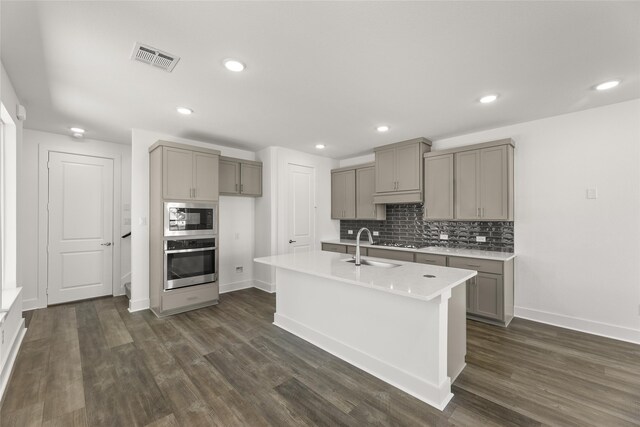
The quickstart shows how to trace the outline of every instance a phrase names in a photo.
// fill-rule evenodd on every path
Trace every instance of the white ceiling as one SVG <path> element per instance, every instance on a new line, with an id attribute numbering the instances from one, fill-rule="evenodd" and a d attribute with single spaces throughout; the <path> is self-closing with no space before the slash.
<path id="1" fill-rule="evenodd" d="M 149 2 L 15 2 L 1 1 L 1 58 L 28 113 L 27 128 L 67 134 L 70 126 L 85 127 L 87 137 L 130 144 L 132 128 L 148 129 L 183 137 L 256 150 L 273 144 L 315 153 L 314 144 L 326 143 L 325 155 L 340 158 L 365 152 L 375 146 L 421 136 L 434 139 L 640 98 L 640 3 L 636 2 Z M 136 41 L 182 56 L 173 74 L 128 59 Z M 244 73 L 231 73 L 221 66 L 223 58 L 238 58 L 248 65 Z M 593 85 L 612 78 L 622 78 L 622 85 L 608 92 L 594 92 Z M 492 91 L 501 94 L 497 103 L 480 105 L 476 99 Z M 191 117 L 179 116 L 174 108 L 185 105 L 196 111 Z M 389 124 L 392 129 L 384 135 L 374 131 L 378 124 Z"/>

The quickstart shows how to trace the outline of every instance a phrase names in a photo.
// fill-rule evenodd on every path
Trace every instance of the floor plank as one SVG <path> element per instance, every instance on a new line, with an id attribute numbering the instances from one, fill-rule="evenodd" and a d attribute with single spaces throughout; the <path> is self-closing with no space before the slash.
<path id="1" fill-rule="evenodd" d="M 640 346 L 515 318 L 507 329 L 472 321 L 467 323 L 467 366 L 453 385 L 454 398 L 442 412 L 316 347 L 272 325 L 276 297 L 253 288 L 221 295 L 220 305 L 160 319 L 148 311 L 128 313 L 128 301 L 123 297 L 94 299 L 27 312 L 28 329 L 0 410 L 0 426 L 313 426 L 317 425 L 380 426 L 640 426 Z"/>

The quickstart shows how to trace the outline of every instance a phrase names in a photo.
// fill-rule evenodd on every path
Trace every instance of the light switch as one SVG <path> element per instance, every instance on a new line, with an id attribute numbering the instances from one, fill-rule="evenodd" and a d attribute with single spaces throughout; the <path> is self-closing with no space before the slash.
<path id="1" fill-rule="evenodd" d="M 347 233 L 348 235 L 352 235 L 353 234 L 353 230 L 348 230 Z"/>
<path id="2" fill-rule="evenodd" d="M 598 195 L 598 193 L 597 188 L 589 188 L 587 189 L 587 193 L 586 195 L 587 199 L 597 199 Z"/>
<path id="3" fill-rule="evenodd" d="M 147 218 L 145 217 L 139 217 L 139 226 L 140 224 L 142 226 L 147 225 Z"/>

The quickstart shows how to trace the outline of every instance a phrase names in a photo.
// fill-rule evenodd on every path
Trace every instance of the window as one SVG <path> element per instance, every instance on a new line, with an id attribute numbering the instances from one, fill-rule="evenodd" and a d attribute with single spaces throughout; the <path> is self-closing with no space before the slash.
<path id="1" fill-rule="evenodd" d="M 0 104 L 0 275 L 2 290 L 12 289 L 16 287 L 17 265 L 17 199 L 17 142 L 16 125 L 3 104 Z M 0 298 L 0 307 L 2 302 Z"/>

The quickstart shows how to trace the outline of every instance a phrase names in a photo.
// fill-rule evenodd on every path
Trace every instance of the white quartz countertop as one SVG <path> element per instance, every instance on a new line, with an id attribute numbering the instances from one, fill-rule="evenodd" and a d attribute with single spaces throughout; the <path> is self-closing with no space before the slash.
<path id="1" fill-rule="evenodd" d="M 360 247 L 370 247 L 382 249 L 397 250 L 408 252 L 433 254 L 438 255 L 463 257 L 502 261 L 507 261 L 515 258 L 515 254 L 510 252 L 503 252 L 456 248 L 434 247 L 425 247 L 417 249 L 414 249 L 399 247 L 376 245 L 371 245 L 361 241 Z M 334 239 L 332 240 L 322 240 L 322 243 L 333 244 L 338 244 L 354 246 L 356 245 L 356 241 L 347 239 Z"/>
<path id="2" fill-rule="evenodd" d="M 325 278 L 420 300 L 432 300 L 448 290 L 477 275 L 476 271 L 407 262 L 383 260 L 378 258 L 366 257 L 361 258 L 390 262 L 400 266 L 392 268 L 385 268 L 363 265 L 357 267 L 353 264 L 344 261 L 351 259 L 351 255 L 322 251 L 314 251 L 301 253 L 279 255 L 254 259 L 255 262 Z M 427 278 L 423 275 L 431 275 L 436 277 Z"/>

